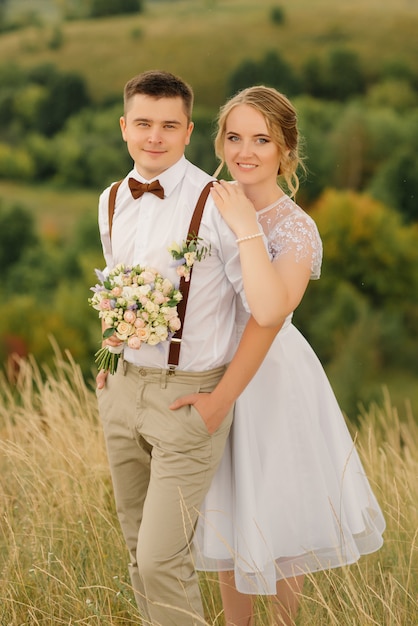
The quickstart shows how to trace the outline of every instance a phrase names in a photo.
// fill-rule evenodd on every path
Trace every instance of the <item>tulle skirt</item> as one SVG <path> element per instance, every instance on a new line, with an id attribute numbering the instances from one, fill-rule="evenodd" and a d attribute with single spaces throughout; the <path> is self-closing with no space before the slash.
<path id="1" fill-rule="evenodd" d="M 385 521 L 365 473 L 335 396 L 320 362 L 306 340 L 289 321 L 278 334 L 261 367 L 236 404 L 234 422 L 222 461 L 203 505 L 195 536 L 196 560 L 197 569 L 209 571 L 234 570 L 237 590 L 249 594 L 275 594 L 277 580 L 309 572 L 332 568 L 357 561 L 361 555 L 373 552 L 381 547 Z"/>

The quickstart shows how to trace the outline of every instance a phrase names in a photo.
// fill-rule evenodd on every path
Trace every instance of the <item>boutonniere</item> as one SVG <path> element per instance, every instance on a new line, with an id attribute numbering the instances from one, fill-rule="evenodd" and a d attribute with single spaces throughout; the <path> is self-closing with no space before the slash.
<path id="1" fill-rule="evenodd" d="M 189 233 L 187 239 L 180 244 L 174 242 L 167 248 L 175 262 L 177 275 L 184 278 L 187 283 L 190 279 L 190 275 L 191 269 L 195 262 L 199 262 L 205 258 L 206 256 L 211 254 L 211 246 L 203 243 L 203 239 L 193 233 Z"/>

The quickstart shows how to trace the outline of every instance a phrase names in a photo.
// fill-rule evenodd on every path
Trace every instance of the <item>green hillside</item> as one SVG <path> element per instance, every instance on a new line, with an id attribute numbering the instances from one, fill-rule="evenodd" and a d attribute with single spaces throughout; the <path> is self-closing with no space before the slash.
<path id="1" fill-rule="evenodd" d="M 62 69 L 76 71 L 86 78 L 93 97 L 98 101 L 119 94 L 125 81 L 136 73 L 146 69 L 160 67 L 179 74 L 194 85 L 198 102 L 216 107 L 224 100 L 226 80 L 231 71 L 245 58 L 260 59 L 268 50 L 275 49 L 296 68 L 314 54 L 320 56 L 332 45 L 343 45 L 357 52 L 370 73 L 377 71 L 384 63 L 395 59 L 415 63 L 418 53 L 418 3 L 410 0 L 309 0 L 294 0 L 280 5 L 271 0 L 191 0 L 145 2 L 145 11 L 137 16 L 117 17 L 59 23 L 62 46 L 52 50 L 50 43 L 57 26 L 51 19 L 57 14 L 51 10 L 59 4 L 50 0 L 31 0 L 30 7 L 33 12 L 38 5 L 42 12 L 40 25 L 4 34 L 0 38 L 0 60 L 29 66 L 50 61 Z M 282 5 L 286 20 L 280 26 L 271 20 L 271 9 Z M 13 12 L 30 5 L 22 0 L 13 0 Z"/>
<path id="2" fill-rule="evenodd" d="M 0 221 L 0 249 L 3 253 L 0 317 L 0 363 L 7 357 L 6 340 L 19 339 L 26 350 L 42 362 L 51 361 L 50 335 L 54 337 L 62 349 L 68 349 L 87 375 L 91 374 L 91 356 L 97 348 L 97 321 L 85 308 L 94 269 L 103 263 L 97 227 L 97 199 L 102 188 L 125 175 L 131 163 L 119 130 L 123 85 L 135 74 L 152 67 L 170 70 L 191 82 L 196 94 L 193 140 L 187 154 L 194 163 L 211 173 L 216 167 L 211 137 L 217 107 L 224 102 L 236 74 L 250 82 L 284 82 L 279 88 L 296 100 L 308 173 L 297 199 L 308 211 L 315 211 L 325 246 L 323 277 L 298 309 L 295 319 L 325 365 L 344 410 L 356 416 L 359 399 L 366 404 L 379 398 L 384 384 L 403 414 L 409 400 L 416 413 L 418 394 L 416 382 L 418 266 L 416 252 L 418 248 L 418 77 L 418 0 L 295 0 L 280 4 L 273 0 L 144 0 L 144 12 L 131 16 L 94 19 L 63 20 L 64 7 L 87 7 L 90 0 L 0 0 L 0 8 L 8 7 L 0 35 Z M 291 83 L 286 81 L 286 65 L 299 80 L 301 87 L 290 94 Z M 282 64 L 267 64 L 267 60 L 279 56 Z M 370 227 L 368 215 L 380 215 Z M 270 71 L 262 79 L 263 63 Z M 282 12 L 283 21 L 272 19 Z"/>

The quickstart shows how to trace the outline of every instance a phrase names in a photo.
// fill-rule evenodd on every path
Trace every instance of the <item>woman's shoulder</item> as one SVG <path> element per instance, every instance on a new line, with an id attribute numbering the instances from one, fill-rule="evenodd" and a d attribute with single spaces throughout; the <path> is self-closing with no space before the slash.
<path id="1" fill-rule="evenodd" d="M 288 196 L 284 195 L 276 204 L 260 212 L 259 221 L 267 235 L 269 249 L 273 259 L 292 250 L 296 257 L 296 262 L 307 256 L 312 257 L 312 278 L 319 277 L 322 254 L 322 243 L 318 229 L 313 218 Z"/>
<path id="2" fill-rule="evenodd" d="M 293 228 L 298 229 L 308 228 L 318 232 L 316 224 L 312 217 L 291 198 L 287 195 L 283 195 L 277 202 L 262 210 L 258 214 L 260 224 L 268 224 L 270 232 L 276 229 L 284 228 L 286 231 Z"/>

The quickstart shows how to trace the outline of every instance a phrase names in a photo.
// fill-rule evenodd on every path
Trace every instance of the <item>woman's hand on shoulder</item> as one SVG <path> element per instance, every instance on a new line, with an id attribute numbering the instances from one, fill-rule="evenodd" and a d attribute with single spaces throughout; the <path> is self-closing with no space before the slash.
<path id="1" fill-rule="evenodd" d="M 211 191 L 211 195 L 223 219 L 234 232 L 237 237 L 245 236 L 258 232 L 259 228 L 254 205 L 247 197 L 241 187 L 238 183 L 230 183 L 223 180 L 214 182 Z"/>

